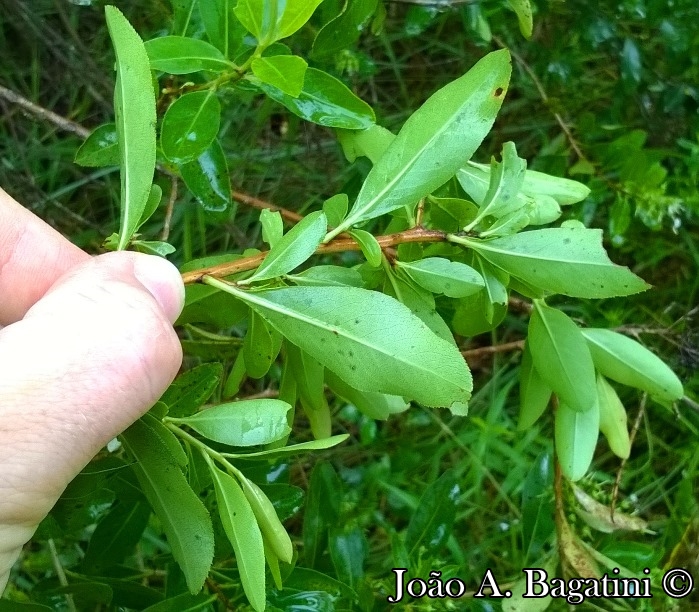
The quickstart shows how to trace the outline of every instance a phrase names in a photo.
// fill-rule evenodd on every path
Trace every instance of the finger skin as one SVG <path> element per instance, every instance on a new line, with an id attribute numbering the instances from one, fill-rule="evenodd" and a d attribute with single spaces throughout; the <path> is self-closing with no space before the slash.
<path id="1" fill-rule="evenodd" d="M 146 256 L 134 253 L 112 253 L 89 260 L 73 269 L 55 284 L 42 299 L 29 309 L 24 319 L 0 330 L 0 464 L 0 594 L 10 568 L 20 549 L 72 479 L 107 442 L 127 427 L 155 403 L 175 376 L 181 364 L 181 346 L 170 321 L 182 306 L 162 305 L 152 296 L 155 292 L 163 302 L 162 289 L 144 286 L 137 261 Z M 173 286 L 172 295 L 176 301 L 181 287 Z"/>
<path id="2" fill-rule="evenodd" d="M 88 260 L 89 256 L 71 243 L 59 233 L 16 202 L 0 188 L 0 325 L 6 325 L 21 319 L 30 307 L 40 299 L 58 278 L 74 266 Z"/>

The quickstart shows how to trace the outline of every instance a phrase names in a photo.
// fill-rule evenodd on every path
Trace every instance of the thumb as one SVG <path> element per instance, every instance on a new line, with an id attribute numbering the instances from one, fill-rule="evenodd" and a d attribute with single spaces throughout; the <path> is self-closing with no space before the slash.
<path id="1" fill-rule="evenodd" d="M 0 549 L 3 543 L 3 528 L 24 526 L 24 541 L 48 512 L 69 482 L 109 440 L 127 427 L 157 401 L 180 367 L 182 355 L 179 342 L 171 324 L 182 309 L 184 293 L 181 279 L 176 269 L 167 261 L 151 256 L 133 253 L 112 253 L 94 258 L 71 269 L 28 312 L 24 319 L 0 330 L 0 467 Z"/>

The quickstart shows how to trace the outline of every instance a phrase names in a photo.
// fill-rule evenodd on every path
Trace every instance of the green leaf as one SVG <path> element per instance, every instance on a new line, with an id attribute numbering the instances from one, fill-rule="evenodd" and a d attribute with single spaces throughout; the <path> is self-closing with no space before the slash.
<path id="1" fill-rule="evenodd" d="M 272 503 L 262 490 L 254 482 L 242 477 L 239 481 L 256 518 L 264 539 L 269 545 L 277 558 L 285 563 L 291 563 L 293 556 L 293 545 L 287 532 L 283 526 Z"/>
<path id="2" fill-rule="evenodd" d="M 594 365 L 585 341 L 578 327 L 569 317 L 559 310 L 545 306 L 535 300 L 535 308 L 531 316 L 529 324 L 528 342 L 534 365 L 540 377 L 559 397 L 562 403 L 567 404 L 570 409 L 582 412 L 597 410 L 597 400 Z"/>
<path id="3" fill-rule="evenodd" d="M 473 296 L 459 300 L 452 322 L 454 332 L 467 337 L 474 336 L 492 330 L 502 322 L 507 312 L 507 304 L 492 303 L 485 289 Z M 486 318 L 489 313 L 490 319 Z"/>
<path id="4" fill-rule="evenodd" d="M 196 595 L 185 593 L 165 600 L 144 609 L 143 612 L 196 612 L 208 608 L 216 598 L 216 595 L 196 594 Z"/>
<path id="5" fill-rule="evenodd" d="M 349 436 L 349 434 L 342 434 L 326 438 L 287 446 L 278 448 L 248 453 L 226 453 L 226 456 L 236 459 L 255 458 L 263 457 L 266 459 L 274 459 L 315 450 L 325 450 L 333 447 L 345 441 Z"/>
<path id="6" fill-rule="evenodd" d="M 207 363 L 195 367 L 178 376 L 162 396 L 161 401 L 169 407 L 168 415 L 175 417 L 188 416 L 194 412 L 209 399 L 218 385 L 223 373 L 223 366 L 219 363 Z"/>
<path id="7" fill-rule="evenodd" d="M 519 27 L 522 34 L 527 39 L 531 38 L 533 31 L 533 19 L 531 6 L 529 0 L 507 0 L 509 5 L 516 14 L 518 19 Z"/>
<path id="8" fill-rule="evenodd" d="M 337 135 L 338 139 L 343 149 L 345 156 L 349 162 L 354 162 L 358 157 L 365 156 L 374 164 L 376 164 L 396 137 L 393 133 L 381 126 L 375 124 L 365 129 L 357 130 L 353 130 L 337 129 Z"/>
<path id="9" fill-rule="evenodd" d="M 343 495 L 342 484 L 331 464 L 327 462 L 317 462 L 311 474 L 306 503 L 303 526 L 303 548 L 305 564 L 311 568 L 317 565 L 327 541 L 328 528 L 337 522 Z"/>
<path id="10" fill-rule="evenodd" d="M 503 100 L 508 85 L 511 69 L 509 51 L 501 50 L 489 54 L 475 65 L 469 72 L 432 95 L 407 121 L 396 138 L 370 172 L 347 218 L 332 234 L 336 235 L 359 222 L 379 216 L 401 207 L 412 205 L 447 181 L 468 161 L 490 130 Z"/>
<path id="11" fill-rule="evenodd" d="M 225 57 L 235 58 L 241 47 L 246 31 L 235 16 L 234 9 L 237 0 L 209 0 L 198 2 L 198 7 L 207 36 L 212 45 L 219 49 Z"/>
<path id="12" fill-rule="evenodd" d="M 462 239 L 465 244 L 478 252 L 481 256 L 524 282 L 553 293 L 559 293 L 573 297 L 600 298 L 629 295 L 646 290 L 649 286 L 627 268 L 613 264 L 609 259 L 602 245 L 602 230 L 567 228 L 562 227 L 529 231 L 510 236 L 481 241 L 466 238 Z"/>
<path id="13" fill-rule="evenodd" d="M 393 414 L 397 414 L 403 412 L 408 409 L 410 405 L 401 396 L 389 395 L 373 392 L 362 392 L 350 386 L 332 372 L 328 371 L 325 376 L 327 384 L 335 394 L 356 407 L 358 410 L 371 419 L 386 420 Z"/>
<path id="14" fill-rule="evenodd" d="M 454 298 L 460 298 L 475 294 L 485 287 L 483 279 L 474 269 L 465 264 L 438 257 L 432 257 L 409 263 L 397 262 L 398 266 L 406 272 L 418 284 L 433 293 L 442 294 Z"/>
<path id="15" fill-rule="evenodd" d="M 247 284 L 252 282 L 266 280 L 284 275 L 299 266 L 312 256 L 323 238 L 327 229 L 327 219 L 322 211 L 316 211 L 306 216 L 276 243 L 271 249 L 263 261 L 253 275 L 238 284 Z"/>
<path id="16" fill-rule="evenodd" d="M 437 336 L 402 304 L 380 293 L 349 287 L 290 287 L 254 294 L 246 293 L 210 277 L 206 282 L 240 298 L 263 316 L 289 340 L 309 353 L 350 385 L 362 391 L 372 391 L 409 397 L 428 406 L 449 406 L 458 401 L 468 402 L 472 388 L 472 378 L 464 360 L 456 347 Z"/>
<path id="17" fill-rule="evenodd" d="M 600 430 L 607 440 L 611 450 L 614 454 L 623 459 L 627 459 L 630 455 L 630 438 L 627 425 L 627 414 L 625 408 L 614 389 L 601 374 L 597 375 L 597 387 L 600 417 Z"/>
<path id="18" fill-rule="evenodd" d="M 582 333 L 590 350 L 594 364 L 601 374 L 617 382 L 646 391 L 653 397 L 666 402 L 673 402 L 684 397 L 683 385 L 673 371 L 659 358 L 639 343 L 619 333 L 604 329 L 582 329 Z"/>
<path id="19" fill-rule="evenodd" d="M 507 142 L 503 145 L 502 154 L 502 161 L 498 162 L 493 159 L 491 164 L 490 183 L 482 201 L 478 202 L 480 206 L 477 217 L 464 230 L 469 231 L 483 219 L 488 216 L 501 217 L 508 215 L 524 207 L 524 201 L 517 196 L 523 183 L 527 164 L 525 160 L 518 157 L 515 145 L 511 142 Z"/>
<path id="20" fill-rule="evenodd" d="M 538 454 L 524 480 L 522 491 L 522 534 L 523 550 L 526 556 L 525 561 L 531 564 L 533 560 L 537 559 L 555 532 L 553 488 L 553 459 L 551 451 L 547 449 Z"/>
<path id="21" fill-rule="evenodd" d="M 220 122 L 221 106 L 214 90 L 210 90 L 187 93 L 176 99 L 170 106 L 164 116 L 161 129 L 161 145 L 163 153 L 172 163 L 181 164 L 194 160 L 207 150 L 218 134 Z"/>
<path id="22" fill-rule="evenodd" d="M 296 383 L 296 390 L 302 406 L 310 422 L 312 433 L 316 439 L 330 438 L 332 426 L 329 406 L 325 395 L 324 384 L 325 369 L 321 363 L 312 356 L 295 345 L 286 343 L 286 361 Z"/>
<path id="23" fill-rule="evenodd" d="M 299 96 L 303 88 L 304 79 L 308 64 L 301 57 L 292 55 L 278 55 L 270 57 L 261 57 L 254 59 L 251 65 L 252 73 L 261 81 L 276 88 L 286 94 L 294 98 Z"/>
<path id="24" fill-rule="evenodd" d="M 356 269 L 330 265 L 317 265 L 295 275 L 286 277 L 299 285 L 314 286 L 344 286 L 363 287 L 363 280 L 360 273 Z"/>
<path id="25" fill-rule="evenodd" d="M 120 164 L 120 155 L 118 143 L 118 135 L 115 123 L 107 123 L 96 128 L 81 145 L 75 155 L 75 163 L 85 167 L 92 167 L 115 166 Z"/>
<path id="26" fill-rule="evenodd" d="M 138 226 L 150 194 L 156 159 L 156 106 L 148 59 L 142 40 L 120 11 L 112 6 L 105 6 L 105 13 L 110 36 L 115 50 L 117 75 L 114 96 L 114 102 L 121 171 L 121 217 L 118 250 L 124 250 Z"/>
<path id="27" fill-rule="evenodd" d="M 231 197 L 229 172 L 224 152 L 218 140 L 214 140 L 209 148 L 196 159 L 180 166 L 180 172 L 187 187 L 192 193 L 205 211 L 223 215 L 227 214 L 232 204 Z"/>
<path id="28" fill-rule="evenodd" d="M 188 74 L 200 71 L 206 71 L 221 72 L 231 70 L 232 66 L 218 49 L 212 45 L 202 40 L 181 36 L 166 36 L 146 41 L 145 46 L 152 69 L 176 75 Z"/>
<path id="29" fill-rule="evenodd" d="M 284 233 L 283 220 L 280 213 L 277 211 L 272 211 L 269 209 L 263 209 L 260 214 L 260 222 L 262 226 L 262 235 L 263 241 L 267 243 L 270 247 L 274 247 L 282 238 Z"/>
<path id="30" fill-rule="evenodd" d="M 370 233 L 364 230 L 354 230 L 350 232 L 350 236 L 358 243 L 369 265 L 373 267 L 377 267 L 381 266 L 382 260 L 382 252 L 381 247 L 375 237 Z"/>
<path id="31" fill-rule="evenodd" d="M 348 0 L 344 9 L 339 15 L 323 26 L 316 36 L 313 44 L 312 53 L 313 57 L 320 57 L 339 52 L 353 45 L 359 38 L 362 31 L 376 10 L 377 0 Z"/>
<path id="32" fill-rule="evenodd" d="M 235 9 L 235 14 L 248 31 L 258 39 L 259 44 L 266 47 L 271 43 L 289 36 L 302 27 L 309 19 L 322 0 L 240 0 Z"/>
<path id="33" fill-rule="evenodd" d="M 569 407 L 564 403 L 560 404 L 555 414 L 555 445 L 557 457 L 563 474 L 572 481 L 576 481 L 583 477 L 591 464 L 597 443 L 599 428 L 599 409 L 596 401 L 593 408 L 584 412 L 577 411 Z"/>
<path id="34" fill-rule="evenodd" d="M 520 409 L 517 430 L 524 431 L 533 426 L 546 409 L 550 401 L 552 393 L 551 387 L 545 383 L 534 366 L 532 355 L 527 341 L 524 349 L 519 373 L 520 387 Z"/>
<path id="35" fill-rule="evenodd" d="M 474 203 L 464 199 L 456 198 L 438 198 L 430 195 L 427 199 L 429 206 L 429 217 L 431 226 L 451 232 L 455 232 L 459 231 L 466 225 L 475 218 L 478 212 L 478 208 Z"/>
<path id="36" fill-rule="evenodd" d="M 486 261 L 479 257 L 474 257 L 474 263 L 484 281 L 485 285 L 484 302 L 485 300 L 485 319 L 490 323 L 494 322 L 498 310 L 496 305 L 500 305 L 506 308 L 508 301 L 507 285 L 509 280 L 507 273 L 491 265 Z"/>
<path id="37" fill-rule="evenodd" d="M 358 527 L 336 526 L 330 530 L 328 548 L 337 577 L 351 588 L 356 589 L 364 576 L 364 566 L 367 561 L 369 549 L 367 541 L 362 530 Z"/>
<path id="38" fill-rule="evenodd" d="M 253 311 L 250 315 L 249 324 L 243 347 L 244 360 L 247 373 L 251 378 L 260 379 L 266 375 L 279 352 L 281 341 L 277 341 L 277 331 L 270 330 L 264 319 Z"/>
<path id="39" fill-rule="evenodd" d="M 414 513 L 408 525 L 405 538 L 411 558 L 418 559 L 423 548 L 427 554 L 438 553 L 445 544 L 452 534 L 453 526 L 456 515 L 456 506 L 461 493 L 454 469 L 448 469 L 438 479 L 426 488 Z"/>
<path id="40" fill-rule="evenodd" d="M 387 295 L 394 297 L 400 302 L 409 308 L 411 312 L 427 325 L 432 332 L 449 343 L 454 344 L 454 339 L 449 328 L 436 310 L 434 296 L 427 290 L 414 283 L 410 277 L 400 270 L 395 274 L 391 273 L 386 275 L 383 292 Z"/>
<path id="41" fill-rule="evenodd" d="M 187 455 L 175 434 L 164 425 L 162 421 L 163 417 L 155 416 L 154 412 L 149 412 L 140 417 L 144 424 L 149 428 L 151 434 L 157 436 L 177 463 L 179 467 L 183 470 L 187 467 L 188 461 Z M 163 402 L 159 402 L 158 406 L 164 406 Z"/>
<path id="42" fill-rule="evenodd" d="M 136 460 L 132 465 L 144 493 L 159 518 L 174 557 L 185 575 L 189 592 L 196 593 L 201 589 L 208 574 L 214 554 L 214 535 L 210 517 L 202 502 L 192 490 L 182 472 L 163 443 L 140 419 L 122 434 L 125 447 Z"/>
<path id="43" fill-rule="evenodd" d="M 254 610 L 261 612 L 265 610 L 266 603 L 265 588 L 265 563 L 263 538 L 254 513 L 239 484 L 234 478 L 216 467 L 207 456 L 213 480 L 220 515 L 224 530 L 233 548 L 244 591 Z"/>
<path id="44" fill-rule="evenodd" d="M 105 569 L 122 563 L 127 556 L 133 554 L 151 515 L 151 508 L 144 500 L 140 501 L 136 499 L 119 502 L 109 512 L 97 525 L 91 537 L 82 565 L 86 573 L 100 575 Z"/>
<path id="45" fill-rule="evenodd" d="M 227 445 L 244 447 L 268 444 L 288 434 L 290 430 L 285 416 L 292 407 L 285 402 L 273 399 L 260 399 L 256 400 L 246 400 L 213 406 L 189 417 L 168 420 L 186 425 L 207 438 Z"/>
<path id="46" fill-rule="evenodd" d="M 307 23 L 322 0 L 286 0 L 284 11 L 279 22 L 278 35 L 279 38 L 284 38 L 294 33 Z"/>
<path id="47" fill-rule="evenodd" d="M 265 83 L 259 83 L 260 89 L 269 97 L 283 105 L 291 112 L 305 120 L 328 127 L 341 128 L 355 130 L 368 128 L 375 122 L 375 116 L 371 107 L 355 95 L 340 81 L 323 71 L 313 68 L 308 68 L 305 76 L 303 89 L 297 97 L 293 97 L 274 87 Z"/>
<path id="48" fill-rule="evenodd" d="M 570 205 L 582 201 L 590 194 L 590 190 L 586 185 L 574 180 L 554 176 L 544 173 L 527 169 L 521 191 L 525 194 L 537 200 L 541 196 L 548 196 L 552 198 L 560 205 Z"/>
<path id="49" fill-rule="evenodd" d="M 166 257 L 176 251 L 176 248 L 172 245 L 166 242 L 160 241 L 149 241 L 135 240 L 131 243 L 135 251 L 162 257 Z"/>
<path id="50" fill-rule="evenodd" d="M 140 229 L 152 216 L 158 208 L 162 199 L 162 190 L 160 186 L 155 183 L 151 186 L 148 199 L 137 228 Z M 144 244 L 152 244 L 154 250 L 158 250 L 158 249 L 157 244 L 166 245 L 169 243 L 153 241 L 148 241 Z M 166 255 L 175 251 L 175 248 L 168 245 L 172 250 L 164 254 Z M 162 246 L 159 250 L 164 251 L 169 250 Z M 143 243 L 143 241 L 134 241 L 139 242 Z"/>
<path id="51" fill-rule="evenodd" d="M 322 208 L 326 216 L 329 226 L 332 227 L 339 225 L 347 213 L 348 207 L 348 198 L 347 194 L 341 193 L 333 196 L 325 201 Z"/>

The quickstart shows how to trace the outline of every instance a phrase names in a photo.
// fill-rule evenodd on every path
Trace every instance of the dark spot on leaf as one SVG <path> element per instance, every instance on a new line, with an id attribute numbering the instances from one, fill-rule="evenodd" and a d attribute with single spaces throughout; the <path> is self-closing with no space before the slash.
<path id="1" fill-rule="evenodd" d="M 498 87 L 495 91 L 495 97 L 497 97 L 501 96 L 503 92 L 503 88 L 502 87 Z"/>
<path id="2" fill-rule="evenodd" d="M 354 322 L 355 324 L 359 324 L 360 320 L 359 322 L 359 319 L 355 319 Z"/>
<path id="3" fill-rule="evenodd" d="M 352 371 L 356 371 L 357 367 L 356 369 L 356 365 L 351 365 L 350 368 Z"/>
<path id="4" fill-rule="evenodd" d="M 571 240 L 570 238 L 566 238 L 563 240 L 563 244 L 570 244 Z"/>

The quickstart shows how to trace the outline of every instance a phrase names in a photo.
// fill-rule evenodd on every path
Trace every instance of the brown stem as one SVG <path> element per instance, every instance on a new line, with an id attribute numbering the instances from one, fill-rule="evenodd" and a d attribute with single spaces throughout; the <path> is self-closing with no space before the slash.
<path id="1" fill-rule="evenodd" d="M 264 252 L 259 254 L 229 262 L 195 270 L 182 274 L 184 284 L 199 283 L 204 276 L 223 277 L 254 269 L 259 266 L 268 253 Z M 441 231 L 422 228 L 415 228 L 398 233 L 375 237 L 382 249 L 396 246 L 400 244 L 414 242 L 442 242 L 447 240 L 447 234 Z M 348 251 L 356 251 L 361 250 L 360 245 L 352 238 L 339 237 L 326 244 L 321 244 L 316 250 L 316 254 L 323 254 Z"/>
<path id="2" fill-rule="evenodd" d="M 162 230 L 161 237 L 161 241 L 167 241 L 169 237 L 172 217 L 173 216 L 174 208 L 178 195 L 178 180 L 177 176 L 171 176 L 171 189 Z"/>
<path id="3" fill-rule="evenodd" d="M 63 130 L 74 134 L 83 139 L 90 135 L 90 131 L 78 123 L 61 116 L 34 103 L 13 91 L 0 85 L 0 98 L 18 106 L 34 116 Z"/>
<path id="4" fill-rule="evenodd" d="M 525 342 L 524 339 L 496 345 L 479 347 L 479 348 L 464 350 L 460 353 L 466 358 L 478 358 L 487 355 L 504 352 L 508 352 L 520 350 L 523 350 Z"/>
<path id="5" fill-rule="evenodd" d="M 612 495 L 610 510 L 610 517 L 613 524 L 614 521 L 614 516 L 622 475 L 627 462 L 628 458 L 623 459 L 617 472 L 612 491 Z M 638 413 L 636 417 L 631 431 L 629 436 L 630 442 L 630 446 L 632 446 L 636 436 L 645 412 L 647 398 L 647 394 L 644 393 L 641 400 Z"/>
<path id="6" fill-rule="evenodd" d="M 303 219 L 303 216 L 299 214 L 256 197 L 237 191 L 232 191 L 232 198 L 248 206 L 261 210 L 266 209 L 279 212 L 283 218 L 292 223 L 297 223 Z"/>

